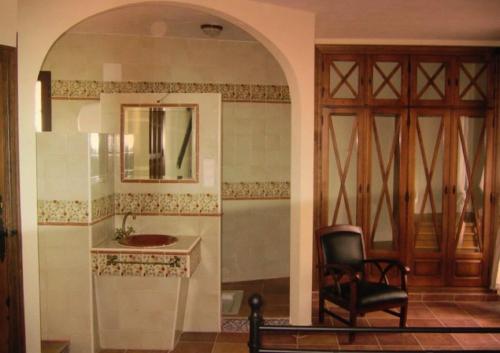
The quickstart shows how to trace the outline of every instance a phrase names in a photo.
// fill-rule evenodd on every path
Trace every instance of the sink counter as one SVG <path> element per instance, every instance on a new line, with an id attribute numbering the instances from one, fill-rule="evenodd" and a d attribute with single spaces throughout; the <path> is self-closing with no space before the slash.
<path id="1" fill-rule="evenodd" d="M 92 267 L 93 274 L 99 276 L 129 276 L 152 277 L 191 277 L 201 260 L 201 242 L 200 237 L 194 236 L 177 236 L 178 242 L 160 247 L 146 248 L 123 246 L 115 240 L 108 240 L 91 249 Z"/>
<path id="2" fill-rule="evenodd" d="M 189 253 L 197 246 L 200 241 L 200 236 L 176 236 L 177 240 L 176 242 L 171 244 L 159 247 L 147 248 L 149 247 L 134 247 L 126 246 L 119 244 L 117 240 L 108 240 L 90 249 L 93 252 L 114 251 L 132 253 L 138 253 L 136 252 L 145 253 L 143 252 L 152 253 L 181 254 Z"/>

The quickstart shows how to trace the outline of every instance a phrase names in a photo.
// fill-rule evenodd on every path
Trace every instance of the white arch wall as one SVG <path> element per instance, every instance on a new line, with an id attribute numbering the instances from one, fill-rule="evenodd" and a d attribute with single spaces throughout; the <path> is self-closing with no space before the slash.
<path id="1" fill-rule="evenodd" d="M 288 80 L 292 99 L 291 196 L 291 280 L 290 317 L 293 324 L 309 324 L 311 309 L 312 263 L 313 157 L 314 131 L 314 14 L 245 0 L 187 0 L 182 1 L 160 0 L 166 2 L 183 4 L 206 10 L 229 20 L 245 29 L 262 42 L 281 64 Z M 90 16 L 122 5 L 142 3 L 136 0 L 18 0 L 19 106 L 19 135 L 21 203 L 23 238 L 24 291 L 27 352 L 39 353 L 40 331 L 38 269 L 38 249 L 36 213 L 36 151 L 34 121 L 34 88 L 39 69 L 50 47 L 68 28 Z"/>

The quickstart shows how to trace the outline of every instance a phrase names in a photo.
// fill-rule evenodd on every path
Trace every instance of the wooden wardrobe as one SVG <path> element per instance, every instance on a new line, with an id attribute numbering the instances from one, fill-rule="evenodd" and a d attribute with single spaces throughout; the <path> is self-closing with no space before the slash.
<path id="1" fill-rule="evenodd" d="M 355 46 L 318 46 L 316 56 L 316 94 L 315 227 L 337 224 L 357 224 L 363 228 L 368 257 L 398 258 L 411 267 L 410 284 L 426 286 L 484 286 L 488 284 L 493 235 L 495 194 L 494 189 L 494 145 L 496 125 L 496 58 L 494 49 L 482 48 Z"/>

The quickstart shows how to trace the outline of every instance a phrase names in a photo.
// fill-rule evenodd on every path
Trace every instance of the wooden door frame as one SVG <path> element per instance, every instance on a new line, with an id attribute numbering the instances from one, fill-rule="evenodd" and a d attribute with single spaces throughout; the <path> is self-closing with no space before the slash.
<path id="1" fill-rule="evenodd" d="M 25 353 L 25 335 L 23 298 L 22 245 L 20 222 L 19 179 L 18 137 L 17 84 L 17 48 L 0 45 L 0 54 L 2 62 L 7 62 L 8 68 L 7 75 L 0 84 L 0 89 L 5 88 L 8 94 L 6 116 L 7 129 L 3 132 L 5 140 L 5 149 L 9 166 L 6 175 L 6 189 L 11 191 L 4 195 L 5 213 L 5 224 L 9 234 L 6 240 L 6 263 L 9 270 L 9 312 L 14 314 L 9 316 L 10 323 L 9 328 L 13 330 L 9 337 L 10 353 Z"/>

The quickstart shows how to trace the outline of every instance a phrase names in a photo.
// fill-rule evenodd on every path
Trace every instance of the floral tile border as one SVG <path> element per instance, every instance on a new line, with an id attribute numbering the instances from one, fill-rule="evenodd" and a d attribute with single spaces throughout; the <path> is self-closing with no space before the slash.
<path id="1" fill-rule="evenodd" d="M 249 323 L 248 318 L 235 318 L 224 317 L 222 320 L 222 325 L 221 332 L 245 333 L 249 332 Z M 289 325 L 289 318 L 273 318 L 269 319 L 264 319 L 264 325 L 276 325 L 280 326 Z"/>
<path id="2" fill-rule="evenodd" d="M 218 198 L 216 194 L 192 194 L 188 193 L 184 194 L 160 193 L 117 193 L 115 196 L 115 213 L 122 214 L 128 212 L 132 212 L 141 215 L 181 215 L 185 214 L 190 215 L 214 215 L 220 213 Z"/>
<path id="3" fill-rule="evenodd" d="M 225 182 L 222 186 L 222 200 L 237 200 L 260 199 L 290 199 L 290 182 L 272 181 L 270 182 L 245 182 L 231 183 Z"/>
<path id="4" fill-rule="evenodd" d="M 88 208 L 89 206 L 87 201 L 72 200 L 68 201 L 64 200 L 38 200 L 37 207 L 38 223 L 61 223 L 86 224 L 88 223 L 89 213 Z"/>
<path id="5" fill-rule="evenodd" d="M 152 277 L 189 277 L 189 273 L 187 265 L 187 255 L 177 255 L 157 254 L 153 255 L 149 254 L 135 253 L 99 252 L 92 252 L 92 272 L 98 276 L 129 276 Z"/>
<path id="6" fill-rule="evenodd" d="M 54 200 L 38 200 L 38 224 L 43 225 L 55 224 L 60 225 L 83 225 L 94 224 L 116 214 L 123 214 L 127 212 L 132 212 L 138 215 L 187 215 L 191 216 L 202 215 L 220 215 L 220 209 L 217 194 L 193 194 L 147 193 L 118 193 L 90 201 L 91 215 L 89 218 L 89 208 L 88 201 L 72 200 L 74 201 Z"/>
<path id="7" fill-rule="evenodd" d="M 126 81 L 127 82 L 72 80 L 52 80 L 52 98 L 59 99 L 93 99 L 98 100 L 101 93 L 221 93 L 223 101 L 260 102 L 269 102 L 290 103 L 289 86 L 281 85 L 228 84 L 220 83 L 200 83 L 166 82 Z"/>
<path id="8" fill-rule="evenodd" d="M 91 252 L 91 263 L 93 275 L 101 276 L 116 276 L 155 277 L 191 277 L 201 261 L 201 246 L 199 242 L 189 254 L 148 253 L 140 252 L 121 252 L 100 250 Z"/>
<path id="9" fill-rule="evenodd" d="M 94 222 L 107 218 L 115 214 L 114 205 L 114 194 L 112 194 L 98 199 L 92 200 L 91 205 L 91 221 Z"/>

